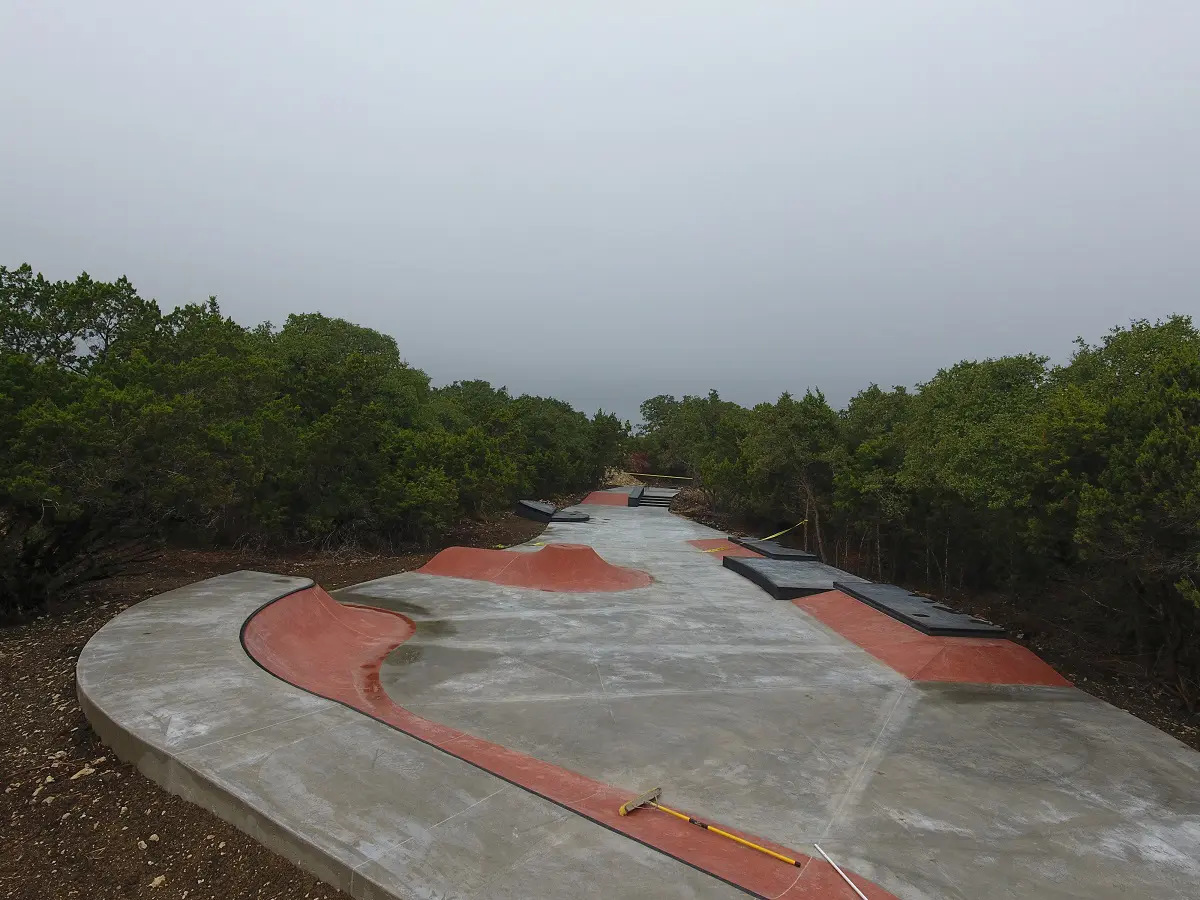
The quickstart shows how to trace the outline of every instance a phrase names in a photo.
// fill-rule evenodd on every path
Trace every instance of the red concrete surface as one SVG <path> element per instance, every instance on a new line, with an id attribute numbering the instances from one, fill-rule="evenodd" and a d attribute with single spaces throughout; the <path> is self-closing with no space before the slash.
<path id="1" fill-rule="evenodd" d="M 896 671 L 915 681 L 1017 685 L 1072 686 L 1067 680 L 1029 650 L 1008 640 L 933 636 L 926 635 L 838 590 L 795 599 L 792 602 Z"/>
<path id="2" fill-rule="evenodd" d="M 417 571 L 426 574 L 488 581 L 498 584 L 561 592 L 610 592 L 646 587 L 652 583 L 652 577 L 644 571 L 612 565 L 599 556 L 591 546 L 570 544 L 549 544 L 534 552 L 453 547 L 442 551 Z"/>
<path id="3" fill-rule="evenodd" d="M 596 505 L 628 506 L 628 495 L 623 493 L 615 492 L 597 491 L 590 494 L 582 500 L 580 505 L 588 504 Z"/>
<path id="4" fill-rule="evenodd" d="M 355 709 L 455 757 L 516 784 L 604 826 L 723 879 L 759 897 L 788 900 L 853 900 L 852 893 L 827 863 L 750 835 L 727 829 L 801 861 L 803 868 L 793 867 L 649 808 L 621 818 L 617 807 L 646 785 L 623 790 L 417 716 L 394 703 L 382 689 L 378 672 L 385 657 L 419 628 L 403 615 L 375 608 L 340 605 L 319 587 L 293 593 L 263 608 L 249 619 L 243 629 L 243 643 L 249 655 L 273 675 L 300 688 Z M 852 875 L 869 900 L 897 900 L 893 894 Z"/>
<path id="5" fill-rule="evenodd" d="M 762 558 L 762 554 L 733 543 L 725 539 L 699 539 L 686 542 L 719 560 L 726 556 L 751 558 Z"/>

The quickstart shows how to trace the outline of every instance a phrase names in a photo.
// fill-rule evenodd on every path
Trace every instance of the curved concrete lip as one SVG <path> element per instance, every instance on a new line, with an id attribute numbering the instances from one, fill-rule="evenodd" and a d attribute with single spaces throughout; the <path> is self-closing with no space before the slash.
<path id="1" fill-rule="evenodd" d="M 802 609 L 778 603 L 687 541 L 712 541 L 721 535 L 661 510 L 611 507 L 588 529 L 593 548 L 614 565 L 649 571 L 653 585 L 624 593 L 570 595 L 406 572 L 339 592 L 339 600 L 403 612 L 417 632 L 383 665 L 387 695 L 417 715 L 634 792 L 660 782 L 679 807 L 805 849 L 815 839 L 840 862 L 903 900 L 1038 897 L 1104 900 L 1135 896 L 1190 900 L 1200 878 L 1200 755 L 1143 722 L 1070 688 L 916 683 Z M 305 579 L 242 571 L 182 588 L 130 608 L 101 629 L 82 651 L 77 667 L 80 704 L 102 739 L 165 788 L 210 809 L 274 850 L 355 897 L 736 897 L 739 890 L 348 708 L 277 680 L 247 657 L 238 638 L 243 621 L 265 604 L 310 586 Z M 578 542 L 579 529 L 551 524 L 541 542 Z"/>

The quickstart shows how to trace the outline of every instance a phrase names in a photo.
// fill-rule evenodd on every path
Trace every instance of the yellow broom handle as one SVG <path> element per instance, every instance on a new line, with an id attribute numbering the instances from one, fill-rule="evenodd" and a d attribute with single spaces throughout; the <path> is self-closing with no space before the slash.
<path id="1" fill-rule="evenodd" d="M 676 810 L 652 802 L 648 804 L 688 823 L 693 824 L 750 848 L 797 867 L 801 868 L 802 864 L 791 858 L 710 825 L 704 823 Z"/>

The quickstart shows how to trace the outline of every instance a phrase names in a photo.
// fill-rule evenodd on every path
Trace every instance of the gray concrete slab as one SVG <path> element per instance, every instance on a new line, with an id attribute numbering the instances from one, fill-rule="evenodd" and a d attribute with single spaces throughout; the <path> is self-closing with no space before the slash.
<path id="1" fill-rule="evenodd" d="M 1072 689 L 913 684 L 788 603 L 769 601 L 760 589 L 685 542 L 720 534 L 654 507 L 591 507 L 586 539 L 607 561 L 650 571 L 652 586 L 618 594 L 550 593 L 408 572 L 347 589 L 337 598 L 400 610 L 417 622 L 417 633 L 386 660 L 381 677 L 393 700 L 420 715 L 631 791 L 661 783 L 668 803 L 809 852 L 816 840 L 837 860 L 905 900 L 1108 900 L 1133 896 L 1180 900 L 1200 896 L 1200 755 L 1133 717 Z M 737 890 L 354 712 L 292 688 L 252 665 L 238 645 L 237 630 L 251 610 L 303 581 L 241 572 L 173 592 L 128 610 L 100 631 L 79 657 L 80 702 L 104 740 L 170 789 L 199 802 L 356 897 L 602 897 L 728 898 Z M 538 542 L 581 542 L 579 526 L 550 524 Z"/>
<path id="2" fill-rule="evenodd" d="M 133 606 L 100 630 L 84 648 L 76 668 L 81 707 L 103 741 L 163 787 L 206 808 L 338 888 L 358 898 L 459 898 L 600 896 L 729 899 L 742 893 L 696 870 L 598 826 L 355 711 L 291 687 L 256 666 L 243 651 L 238 638 L 243 620 L 264 603 L 309 584 L 307 580 L 245 571 L 191 585 Z M 628 873 L 629 879 L 611 880 L 612 872 Z"/>
<path id="3" fill-rule="evenodd" d="M 339 598 L 410 611 L 417 607 L 417 634 L 384 665 L 384 685 L 395 701 L 422 715 L 632 791 L 660 783 L 680 807 L 806 850 L 817 840 L 840 861 L 906 900 L 933 898 L 1088 898 L 1200 896 L 1200 754 L 1118 710 L 1072 689 L 915 685 L 787 603 L 768 602 L 760 589 L 685 543 L 718 534 L 660 509 L 607 507 L 588 540 L 610 562 L 646 569 L 656 580 L 650 587 L 617 595 L 561 595 L 513 588 L 503 592 L 415 575 L 401 575 L 344 590 Z M 575 542 L 575 535 L 552 526 L 540 540 Z"/>

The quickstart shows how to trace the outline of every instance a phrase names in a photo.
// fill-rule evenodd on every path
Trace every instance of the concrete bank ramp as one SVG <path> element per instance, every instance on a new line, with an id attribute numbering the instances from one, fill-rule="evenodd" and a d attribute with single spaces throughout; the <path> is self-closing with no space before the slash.
<path id="1" fill-rule="evenodd" d="M 591 546 L 576 544 L 549 544 L 532 553 L 478 548 L 452 547 L 442 551 L 417 571 L 425 574 L 491 582 L 495 584 L 528 588 L 545 591 L 583 592 L 590 591 L 623 591 L 646 587 L 652 583 L 652 577 L 644 571 L 612 565 L 599 556 Z"/>

